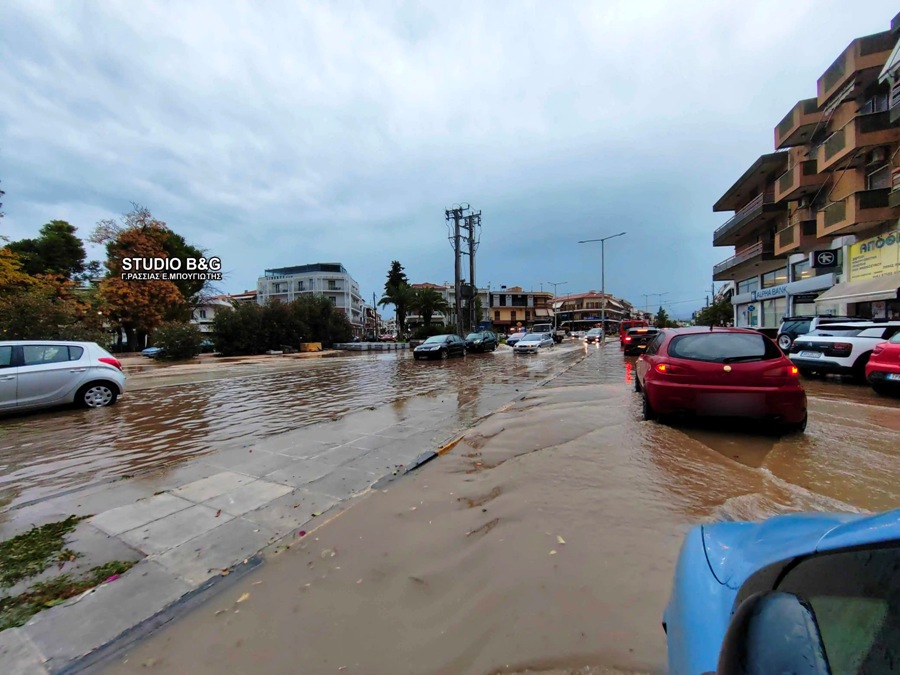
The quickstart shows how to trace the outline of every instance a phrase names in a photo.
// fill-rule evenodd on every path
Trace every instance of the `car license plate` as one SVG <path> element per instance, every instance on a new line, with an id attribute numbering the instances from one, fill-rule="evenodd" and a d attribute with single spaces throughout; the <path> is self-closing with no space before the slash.
<path id="1" fill-rule="evenodd" d="M 706 415 L 731 416 L 744 416 L 755 417 L 761 415 L 765 408 L 765 395 L 756 394 L 728 393 L 699 395 L 697 402 L 698 413 Z"/>
<path id="2" fill-rule="evenodd" d="M 801 351 L 798 355 L 802 358 L 819 358 L 823 355 L 819 352 L 811 351 Z"/>
<path id="3" fill-rule="evenodd" d="M 886 379 L 889 380 L 896 381 L 900 381 L 900 374 L 892 373 L 886 375 Z"/>

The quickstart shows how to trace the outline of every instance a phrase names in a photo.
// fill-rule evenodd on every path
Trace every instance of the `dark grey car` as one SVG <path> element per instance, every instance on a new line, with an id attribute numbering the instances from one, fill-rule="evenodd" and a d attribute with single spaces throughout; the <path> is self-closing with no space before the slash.
<path id="1" fill-rule="evenodd" d="M 414 348 L 413 355 L 416 360 L 423 359 L 446 359 L 452 356 L 464 356 L 466 353 L 466 343 L 460 336 L 451 334 L 452 335 L 441 335 L 429 337 L 425 342 Z"/>
<path id="2" fill-rule="evenodd" d="M 490 331 L 471 332 L 466 338 L 466 346 L 469 352 L 481 352 L 494 351 L 497 347 L 499 343 L 497 335 Z"/>

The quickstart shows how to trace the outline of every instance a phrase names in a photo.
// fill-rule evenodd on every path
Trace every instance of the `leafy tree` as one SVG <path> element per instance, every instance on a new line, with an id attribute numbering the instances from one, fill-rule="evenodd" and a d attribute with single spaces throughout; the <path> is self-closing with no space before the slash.
<path id="1" fill-rule="evenodd" d="M 733 321 L 733 306 L 730 299 L 723 298 L 709 306 L 702 309 L 696 314 L 695 323 L 698 325 L 703 325 L 720 326 L 727 325 Z"/>
<path id="2" fill-rule="evenodd" d="M 654 325 L 658 328 L 676 327 L 677 323 L 671 320 L 665 309 L 661 305 L 657 314 L 654 320 Z"/>
<path id="3" fill-rule="evenodd" d="M 394 305 L 398 331 L 401 335 L 405 333 L 405 329 L 406 317 L 408 312 L 415 300 L 416 295 L 414 290 L 409 285 L 404 283 L 396 286 L 392 286 L 386 291 L 384 296 L 378 302 L 378 306 Z"/>
<path id="4" fill-rule="evenodd" d="M 159 357 L 166 360 L 179 360 L 190 359 L 198 354 L 203 337 L 199 329 L 196 325 L 186 322 L 167 322 L 160 325 L 154 332 L 154 344 L 162 349 Z"/>
<path id="5" fill-rule="evenodd" d="M 91 341 L 107 344 L 109 336 L 103 326 L 104 316 L 92 297 L 77 294 L 74 283 L 61 277 L 40 277 L 13 292 L 0 295 L 0 336 L 4 339 L 57 339 Z"/>
<path id="6" fill-rule="evenodd" d="M 264 340 L 263 308 L 255 303 L 233 303 L 233 309 L 217 309 L 212 322 L 213 336 L 213 341 L 217 350 L 224 356 L 260 354 L 265 351 Z"/>
<path id="7" fill-rule="evenodd" d="M 83 243 L 75 234 L 76 228 L 67 222 L 60 220 L 52 220 L 41 228 L 39 236 L 34 239 L 24 239 L 8 244 L 8 248 L 21 257 L 24 271 L 31 276 L 53 274 L 70 279 L 85 271 L 85 251 Z"/>
<path id="8" fill-rule="evenodd" d="M 408 280 L 403 267 L 399 261 L 394 260 L 388 273 L 385 285 L 385 294 L 387 294 L 391 288 L 409 284 Z"/>
<path id="9" fill-rule="evenodd" d="M 113 220 L 100 221 L 89 239 L 93 243 L 105 244 L 107 253 L 106 266 L 109 274 L 100 284 L 100 293 L 110 307 L 110 316 L 125 333 L 129 349 L 134 350 L 158 326 L 165 321 L 188 318 L 195 298 L 184 293 L 196 293 L 196 286 L 189 282 L 182 283 L 160 280 L 122 280 L 124 258 L 164 258 L 196 255 L 200 250 L 188 245 L 179 235 L 172 232 L 165 223 L 154 218 L 148 209 L 134 204 L 133 210 L 125 216 L 121 224 Z"/>
<path id="10" fill-rule="evenodd" d="M 24 288 L 34 283 L 34 279 L 24 272 L 21 258 L 7 247 L 0 248 L 0 295 L 4 295 L 17 289 Z"/>
<path id="11" fill-rule="evenodd" d="M 433 316 L 435 312 L 446 314 L 450 312 L 450 306 L 441 293 L 435 289 L 430 287 L 423 287 L 425 288 L 414 289 L 414 293 L 410 308 L 417 311 L 421 316 L 425 326 L 430 326 L 432 321 Z"/>

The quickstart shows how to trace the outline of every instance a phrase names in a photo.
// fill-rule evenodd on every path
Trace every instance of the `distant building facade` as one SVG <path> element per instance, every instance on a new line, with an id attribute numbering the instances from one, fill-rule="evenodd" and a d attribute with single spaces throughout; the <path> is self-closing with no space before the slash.
<path id="1" fill-rule="evenodd" d="M 331 300 L 335 307 L 349 319 L 355 334 L 360 335 L 364 332 L 364 318 L 365 303 L 360 293 L 359 286 L 341 263 L 315 263 L 305 265 L 268 269 L 258 280 L 256 301 L 260 304 L 265 304 L 271 300 L 290 302 L 304 295 L 320 295 Z"/>

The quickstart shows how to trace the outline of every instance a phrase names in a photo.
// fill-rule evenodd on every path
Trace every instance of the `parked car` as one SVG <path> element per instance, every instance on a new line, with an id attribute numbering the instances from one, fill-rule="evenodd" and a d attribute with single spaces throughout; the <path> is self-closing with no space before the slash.
<path id="1" fill-rule="evenodd" d="M 491 331 L 472 332 L 467 336 L 465 341 L 467 350 L 473 352 L 484 352 L 496 350 L 499 343 L 497 336 Z"/>
<path id="2" fill-rule="evenodd" d="M 599 343 L 603 341 L 604 337 L 603 330 L 599 328 L 591 328 L 585 335 L 583 339 L 586 344 Z"/>
<path id="3" fill-rule="evenodd" d="M 784 432 L 804 431 L 807 423 L 807 398 L 798 376 L 798 369 L 770 339 L 752 329 L 695 327 L 662 330 L 638 359 L 635 368 L 635 389 L 643 394 L 643 416 L 645 421 L 672 414 L 758 418 L 772 421 Z"/>
<path id="4" fill-rule="evenodd" d="M 824 325 L 837 323 L 844 324 L 870 321 L 866 319 L 857 317 L 833 316 L 796 316 L 792 317 L 784 317 L 779 327 L 776 338 L 777 344 L 785 353 L 789 352 L 795 339 L 815 330 Z"/>
<path id="5" fill-rule="evenodd" d="M 619 336 L 620 346 L 625 347 L 625 338 L 631 328 L 645 328 L 650 326 L 646 320 L 622 320 L 619 325 Z"/>
<path id="6" fill-rule="evenodd" d="M 587 335 L 585 331 L 582 331 L 578 330 L 580 331 L 575 331 L 571 332 L 571 337 L 574 338 L 578 339 L 583 338 Z"/>
<path id="7" fill-rule="evenodd" d="M 830 324 L 820 327 L 808 334 L 797 338 L 793 344 L 789 354 L 790 358 L 804 376 L 832 374 L 846 375 L 861 379 L 865 378 L 866 365 L 876 345 L 890 338 L 900 330 L 900 321 L 862 322 L 843 324 Z"/>
<path id="8" fill-rule="evenodd" d="M 524 337 L 527 333 L 523 331 L 517 332 L 512 334 L 507 337 L 506 344 L 509 346 L 514 347 L 516 343 Z"/>
<path id="9" fill-rule="evenodd" d="M 632 328 L 628 330 L 623 343 L 624 355 L 629 356 L 637 355 L 644 352 L 649 344 L 656 336 L 660 330 L 656 328 L 645 327 L 641 328 Z"/>
<path id="10" fill-rule="evenodd" d="M 94 342 L 36 341 L 0 341 L 0 412 L 22 411 L 73 403 L 86 407 L 101 407 L 114 404 L 125 391 L 125 378 L 121 363 L 108 352 Z"/>
<path id="11" fill-rule="evenodd" d="M 554 341 L 551 333 L 530 333 L 525 335 L 522 339 L 517 342 L 514 348 L 514 353 L 518 354 L 531 353 L 537 353 L 542 349 L 554 346 Z"/>
<path id="12" fill-rule="evenodd" d="M 888 341 L 877 344 L 874 348 L 865 368 L 866 379 L 876 392 L 880 394 L 900 393 L 900 332 L 896 332 Z"/>
<path id="13" fill-rule="evenodd" d="M 802 513 L 775 516 L 763 522 L 722 522 L 696 526 L 685 536 L 676 566 L 672 594 L 664 612 L 662 626 L 666 633 L 669 674 L 674 675 L 709 673 L 744 673 L 867 674 L 896 673 L 900 660 L 900 526 L 900 509 L 877 515 Z"/>
<path id="14" fill-rule="evenodd" d="M 158 358 L 162 353 L 162 348 L 158 347 L 148 347 L 141 352 L 144 357 L 151 358 Z"/>
<path id="15" fill-rule="evenodd" d="M 423 359 L 436 359 L 434 358 L 446 359 L 453 355 L 464 356 L 466 353 L 466 344 L 464 340 L 457 335 L 449 334 L 451 335 L 441 335 L 429 337 L 421 344 L 415 347 L 413 351 L 413 355 L 416 360 Z"/>

